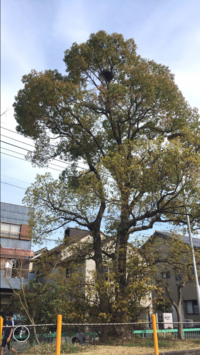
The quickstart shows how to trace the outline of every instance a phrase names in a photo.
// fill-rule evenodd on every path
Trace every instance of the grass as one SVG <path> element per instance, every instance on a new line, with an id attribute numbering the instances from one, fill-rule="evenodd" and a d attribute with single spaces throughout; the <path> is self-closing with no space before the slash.
<path id="1" fill-rule="evenodd" d="M 25 350 L 22 354 L 35 355 L 50 355 L 55 354 L 56 345 L 55 344 L 51 344 L 43 343 L 43 344 L 35 346 Z M 62 343 L 61 346 L 61 354 L 73 354 L 82 352 L 86 350 L 86 347 L 81 345 L 77 344 Z"/>
<path id="2" fill-rule="evenodd" d="M 145 353 L 145 348 L 152 349 L 154 348 L 154 344 L 153 339 L 143 338 L 143 339 L 135 337 L 132 341 L 124 342 L 113 342 L 109 344 L 95 344 L 98 346 L 90 345 L 86 345 L 82 346 L 78 344 L 74 344 L 64 343 L 61 344 L 61 354 L 65 354 L 88 353 L 88 355 L 96 353 L 97 355 L 102 354 L 104 355 L 108 353 L 110 354 L 114 352 L 117 355 L 120 351 L 120 355 L 123 352 L 119 350 L 123 348 L 121 347 L 133 348 L 133 355 L 135 350 L 139 349 L 144 349 L 143 354 Z M 183 349 L 190 349 L 200 347 L 200 339 L 188 339 L 181 341 L 177 339 L 164 338 L 160 338 L 158 341 L 159 345 L 159 349 L 167 350 L 170 349 L 178 350 Z M 34 346 L 34 347 L 28 349 L 21 354 L 25 355 L 55 355 L 55 344 L 51 344 L 43 343 L 44 344 Z M 126 354 L 129 354 L 128 350 L 125 350 Z M 113 349 L 112 351 L 109 349 Z"/>
<path id="3" fill-rule="evenodd" d="M 130 347 L 154 347 L 154 343 L 152 339 L 138 340 L 139 339 L 135 340 L 133 341 L 135 342 L 130 342 L 123 344 L 123 346 Z M 171 346 L 170 342 L 167 340 L 160 340 L 159 342 L 158 340 L 159 348 L 170 348 Z"/>
<path id="4" fill-rule="evenodd" d="M 167 338 L 165 339 L 161 338 L 160 340 L 158 337 L 158 346 L 161 350 L 162 348 L 165 349 L 176 348 L 180 346 L 180 344 L 184 345 L 192 347 L 200 346 L 200 339 L 187 339 L 182 341 L 177 339 L 171 339 Z M 147 347 L 152 348 L 154 347 L 154 343 L 153 339 L 142 339 L 136 338 L 132 341 L 134 342 L 128 342 L 123 344 L 123 346 L 130 347 Z"/>

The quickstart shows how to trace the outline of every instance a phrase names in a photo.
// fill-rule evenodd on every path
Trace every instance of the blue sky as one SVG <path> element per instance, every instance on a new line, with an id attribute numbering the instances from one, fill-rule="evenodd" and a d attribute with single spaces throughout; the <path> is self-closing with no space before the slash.
<path id="1" fill-rule="evenodd" d="M 2 89 L 1 104 L 1 110 L 11 109 L 1 118 L 1 126 L 11 130 L 15 130 L 15 123 L 12 106 L 17 91 L 22 88 L 21 77 L 34 69 L 39 71 L 47 69 L 57 69 L 64 74 L 65 67 L 63 60 L 65 50 L 71 47 L 73 42 L 81 43 L 87 40 L 90 34 L 104 29 L 108 33 L 118 32 L 123 34 L 125 39 L 134 38 L 138 48 L 138 53 L 143 57 L 152 59 L 159 63 L 167 65 L 175 75 L 175 80 L 190 105 L 200 108 L 200 23 L 199 19 L 200 7 L 200 0 L 114 0 L 103 0 L 98 2 L 89 0 L 2 0 L 1 26 L 2 30 L 1 39 L 1 85 Z M 34 168 L 27 162 L 2 154 L 1 159 L 1 201 L 21 205 L 25 190 L 29 183 L 33 182 L 37 173 L 45 173 L 45 169 Z M 2 137 L 3 141 L 28 148 L 24 143 L 33 144 L 30 140 L 1 128 Z M 2 152 L 23 158 L 21 154 L 26 151 L 1 143 Z M 60 173 L 49 169 L 55 178 Z M 5 148 L 16 151 L 15 153 L 6 151 Z M 11 139 L 20 139 L 20 143 Z"/>

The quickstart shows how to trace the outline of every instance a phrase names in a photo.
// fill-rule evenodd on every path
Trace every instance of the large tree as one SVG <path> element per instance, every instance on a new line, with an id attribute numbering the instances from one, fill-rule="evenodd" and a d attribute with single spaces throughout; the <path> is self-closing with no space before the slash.
<path id="1" fill-rule="evenodd" d="M 116 33 L 109 35 L 103 31 L 91 35 L 88 41 L 79 45 L 75 43 L 65 53 L 66 75 L 61 75 L 57 70 L 41 72 L 34 71 L 23 77 L 24 88 L 18 92 L 14 105 L 17 131 L 35 140 L 35 153 L 28 155 L 31 161 L 40 166 L 46 166 L 53 158 L 58 157 L 70 164 L 63 172 L 58 181 L 54 181 L 48 176 L 38 177 L 36 183 L 27 192 L 26 203 L 35 209 L 32 213 L 32 222 L 37 235 L 43 235 L 50 230 L 74 221 L 80 226 L 86 227 L 92 232 L 94 254 L 99 282 L 103 279 L 102 241 L 100 235 L 100 228 L 104 218 L 108 236 L 115 236 L 114 252 L 106 255 L 113 260 L 116 276 L 116 299 L 127 299 L 127 245 L 130 234 L 152 228 L 156 222 L 185 223 L 185 208 L 190 213 L 192 225 L 199 226 L 199 166 L 200 162 L 199 151 L 200 144 L 199 135 L 199 115 L 196 109 L 192 109 L 186 101 L 175 83 L 173 75 L 167 67 L 150 60 L 142 58 L 136 53 L 136 46 L 133 39 L 125 40 L 122 35 Z M 99 287 L 101 312 L 108 312 L 105 293 Z M 122 310 L 120 315 L 121 321 L 126 321 L 127 312 Z"/>

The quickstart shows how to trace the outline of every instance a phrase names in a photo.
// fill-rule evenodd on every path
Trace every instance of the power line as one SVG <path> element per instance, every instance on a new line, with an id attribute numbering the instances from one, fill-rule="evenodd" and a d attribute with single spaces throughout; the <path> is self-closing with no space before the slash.
<path id="1" fill-rule="evenodd" d="M 3 129 L 4 129 L 13 133 L 17 134 L 21 136 L 20 133 L 9 129 L 1 126 L 0 128 Z M 26 137 L 24 138 L 31 139 L 30 137 Z"/>
<path id="2" fill-rule="evenodd" d="M 30 163 L 30 162 L 26 160 L 12 155 L 2 152 L 2 154 L 13 157 L 14 158 L 24 161 Z M 50 167 L 45 167 L 45 169 L 49 169 L 47 168 L 61 172 L 63 171 Z"/>
<path id="3" fill-rule="evenodd" d="M 20 133 L 6 128 L 4 127 L 0 127 L 2 129 L 4 129 L 18 135 L 22 136 Z M 32 140 L 32 138 L 28 137 L 23 137 L 30 140 Z M 50 145 L 53 146 L 55 145 Z"/>
<path id="4" fill-rule="evenodd" d="M 35 148 L 35 146 L 24 142 L 18 140 L 2 134 L 2 136 L 16 141 L 32 147 Z M 1 128 L 11 132 L 15 134 L 17 134 L 21 136 L 21 134 L 17 132 L 11 130 L 4 127 L 0 127 Z M 64 164 L 66 164 L 70 165 L 70 163 L 63 161 L 63 163 L 61 159 L 53 159 Z M 85 168 L 81 167 L 78 168 L 85 170 Z M 26 137 L 27 139 L 31 139 L 30 137 Z M 52 145 L 50 146 L 54 147 L 56 146 Z"/>
<path id="5" fill-rule="evenodd" d="M 1 143 L 7 144 L 18 148 L 23 150 L 30 151 L 27 148 L 21 147 L 17 145 L 12 144 L 4 141 L 0 140 Z M 10 139 L 24 144 L 30 146 L 34 148 L 34 146 L 27 143 L 21 142 L 20 141 L 10 137 L 3 135 L 2 136 Z M 70 163 L 62 161 L 63 160 L 57 159 L 52 159 L 59 162 L 62 164 L 70 165 Z M 59 166 L 59 167 L 63 169 L 64 167 Z M 52 163 L 49 163 L 54 165 L 56 166 L 58 165 L 56 165 Z M 79 167 L 81 169 L 85 169 L 80 167 Z M 32 149 L 31 152 L 33 152 Z"/>
<path id="6" fill-rule="evenodd" d="M 34 148 L 36 147 L 32 145 L 18 140 L 10 137 L 8 136 L 2 135 L 2 136 L 10 139 L 21 143 L 32 147 Z M 12 144 L 4 141 L 0 141 L 1 142 L 18 148 L 21 149 L 28 151 L 28 149 Z M 54 159 L 54 160 L 67 165 L 70 165 L 70 163 L 63 161 L 59 159 Z M 0 127 L 13 133 L 17 134 L 21 136 L 19 133 L 3 127 Z M 52 163 L 50 163 L 50 164 L 60 168 L 62 169 L 65 168 Z M 85 168 L 79 166 L 77 167 L 81 170 L 85 170 Z M 50 167 L 48 168 L 59 171 L 61 170 L 54 169 Z M 25 138 L 32 139 L 28 137 L 27 137 Z M 110 175 L 106 174 L 104 174 L 108 176 Z M 5 149 L 7 148 L 2 148 Z M 2 153 L 5 154 L 7 153 Z M 32 150 L 31 152 L 33 152 Z M 15 153 L 17 153 L 16 151 Z M 18 154 L 20 154 L 19 152 Z M 22 153 L 21 155 L 23 155 Z M 19 157 L 18 159 L 20 159 Z M 21 160 L 23 160 L 22 158 Z"/>
<path id="7" fill-rule="evenodd" d="M 26 188 L 20 187 L 16 185 L 14 185 L 1 181 L 1 183 L 15 187 L 26 190 Z"/>
<path id="8" fill-rule="evenodd" d="M 29 151 L 27 148 L 21 147 L 7 142 L 0 140 L 1 143 L 7 144 L 18 148 L 24 150 Z M 70 163 L 66 162 L 62 162 L 62 161 L 58 159 L 54 159 L 54 160 L 64 164 L 70 165 Z M 16 139 L 10 138 L 6 136 L 3 137 L 7 137 L 7 138 L 15 140 Z M 59 167 L 63 169 L 65 167 L 60 166 Z M 51 164 L 55 165 L 53 163 L 49 163 Z M 16 140 L 16 141 L 20 142 L 17 140 Z M 32 149 L 31 152 L 33 152 Z M 26 144 L 28 143 L 23 143 Z M 34 147 L 33 145 L 32 147 Z M 56 164 L 55 166 L 57 166 Z"/>
<path id="9" fill-rule="evenodd" d="M 22 141 L 20 141 L 11 137 L 1 134 L 1 136 L 5 137 L 18 142 L 32 147 L 34 148 L 34 146 L 30 144 L 26 143 Z"/>
<path id="10" fill-rule="evenodd" d="M 11 177 L 7 176 L 3 174 L 0 175 L 11 179 L 13 179 L 24 183 L 31 184 L 31 182 L 28 182 L 24 181 Z"/>
<path id="11" fill-rule="evenodd" d="M 7 148 L 2 147 L 0 148 L 8 151 L 13 152 L 20 155 L 24 156 L 25 155 L 16 151 L 11 150 Z"/>
<path id="12" fill-rule="evenodd" d="M 25 155 L 16 151 L 11 150 L 7 148 L 1 147 L 1 149 L 4 149 L 8 151 L 13 152 L 20 155 L 24 156 Z M 63 169 L 64 168 L 55 164 L 51 163 L 50 164 L 59 168 Z"/>
<path id="13" fill-rule="evenodd" d="M 19 159 L 30 163 L 29 161 L 15 156 L 2 152 L 1 152 L 2 154 L 7 155 L 13 157 L 17 159 Z M 63 172 L 63 170 L 59 170 L 51 167 L 49 166 L 47 167 L 41 167 L 39 168 L 47 169 L 51 169 L 56 171 Z M 110 176 L 110 175 L 106 173 L 104 175 L 108 176 L 109 178 Z M 13 152 L 21 155 L 24 155 L 22 154 L 17 152 Z M 1 149 L 5 149 L 11 151 L 11 150 L 1 147 L 3 148 Z M 58 166 L 54 164 L 52 164 L 54 163 L 49 163 L 55 166 Z M 76 178 L 78 177 L 75 176 L 70 176 Z"/>
<path id="14" fill-rule="evenodd" d="M 27 150 L 29 149 L 22 147 L 18 146 L 4 141 L 0 140 L 1 143 L 3 143 L 16 147 L 20 149 L 28 151 Z M 10 139 L 12 139 L 11 137 Z M 25 142 L 24 144 L 26 144 Z M 32 150 L 31 152 L 33 152 Z"/>

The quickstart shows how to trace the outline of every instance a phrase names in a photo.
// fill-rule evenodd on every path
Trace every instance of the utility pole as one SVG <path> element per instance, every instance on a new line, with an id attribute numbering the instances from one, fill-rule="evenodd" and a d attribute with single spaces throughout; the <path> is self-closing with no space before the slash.
<path id="1" fill-rule="evenodd" d="M 199 314 L 200 316 L 200 294 L 199 283 L 196 264 L 195 257 L 195 255 L 194 250 L 192 237 L 191 233 L 190 222 L 189 216 L 187 213 L 187 221 L 189 237 L 190 241 L 190 245 L 192 250 L 193 264 L 195 279 L 196 285 L 197 299 Z"/>

